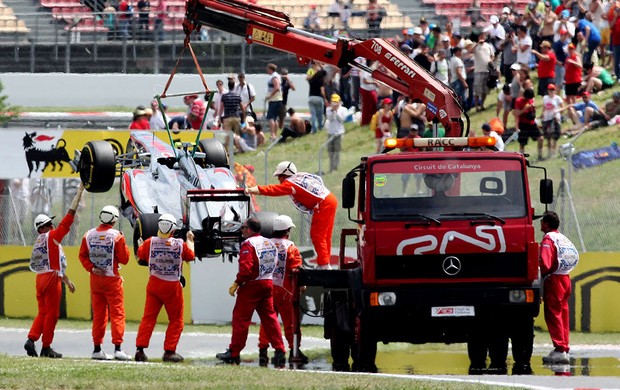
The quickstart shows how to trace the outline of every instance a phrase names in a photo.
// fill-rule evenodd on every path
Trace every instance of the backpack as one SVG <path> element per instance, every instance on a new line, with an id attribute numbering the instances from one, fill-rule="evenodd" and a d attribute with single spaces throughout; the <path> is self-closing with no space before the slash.
<path id="1" fill-rule="evenodd" d="M 376 111 L 371 118 L 371 120 L 369 126 L 370 130 L 373 132 L 377 129 L 378 125 L 378 119 L 379 121 L 378 114 L 379 116 L 379 111 Z"/>

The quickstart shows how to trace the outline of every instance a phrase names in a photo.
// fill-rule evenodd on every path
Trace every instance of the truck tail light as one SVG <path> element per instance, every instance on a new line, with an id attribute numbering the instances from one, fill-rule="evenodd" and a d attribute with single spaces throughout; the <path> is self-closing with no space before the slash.
<path id="1" fill-rule="evenodd" d="M 535 295 L 533 290 L 510 290 L 509 293 L 509 302 L 514 303 L 533 303 Z"/>
<path id="2" fill-rule="evenodd" d="M 370 295 L 370 306 L 391 306 L 395 305 L 396 301 L 396 293 L 392 292 L 372 292 Z"/>

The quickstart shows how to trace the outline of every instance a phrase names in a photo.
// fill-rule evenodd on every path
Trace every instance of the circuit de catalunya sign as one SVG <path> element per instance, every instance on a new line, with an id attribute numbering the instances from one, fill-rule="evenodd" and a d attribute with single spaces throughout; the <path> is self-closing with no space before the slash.
<path id="1" fill-rule="evenodd" d="M 51 129 L 7 129 L 2 131 L 2 141 L 0 145 L 0 154 L 3 159 L 3 164 L 0 164 L 0 179 L 45 178 L 73 178 L 78 176 L 69 163 L 74 157 L 75 150 L 81 150 L 87 142 L 97 140 L 105 140 L 111 143 L 117 154 L 124 154 L 130 135 L 130 130 L 73 130 Z M 182 131 L 177 134 L 173 134 L 173 141 L 192 142 L 196 140 L 197 131 Z M 164 140 L 169 140 L 166 131 L 155 131 L 154 136 Z M 208 132 L 203 132 L 200 138 L 209 138 L 213 136 Z"/>

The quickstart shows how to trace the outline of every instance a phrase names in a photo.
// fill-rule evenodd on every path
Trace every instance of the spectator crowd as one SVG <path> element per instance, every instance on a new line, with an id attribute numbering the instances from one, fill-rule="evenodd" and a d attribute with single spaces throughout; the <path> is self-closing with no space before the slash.
<path id="1" fill-rule="evenodd" d="M 557 140 L 564 134 L 569 136 L 603 125 L 615 123 L 620 112 L 620 93 L 614 93 L 613 98 L 600 106 L 591 100 L 592 95 L 613 87 L 617 82 L 620 70 L 620 2 L 605 0 L 539 0 L 520 7 L 514 2 L 503 8 L 501 14 L 474 18 L 470 32 L 465 34 L 455 29 L 449 21 L 443 27 L 421 18 L 416 26 L 403 29 L 400 36 L 389 38 L 397 48 L 440 81 L 454 90 L 464 111 L 487 112 L 489 92 L 498 90 L 495 114 L 494 131 L 508 135 L 515 129 L 522 153 L 530 140 L 534 141 L 540 160 L 551 157 L 557 152 Z M 343 107 L 344 122 L 351 118 L 352 111 L 360 111 L 360 124 L 374 132 L 379 153 L 386 136 L 407 136 L 414 124 L 419 137 L 430 136 L 425 104 L 420 100 L 402 95 L 373 77 L 374 71 L 395 77 L 384 65 L 369 58 L 357 57 L 358 67 L 347 65 L 342 68 L 312 60 L 307 71 L 309 119 L 305 120 L 292 108 L 287 107 L 289 93 L 297 89 L 285 70 L 272 63 L 266 66 L 268 79 L 266 96 L 257 97 L 255 89 L 242 73 L 229 75 L 227 82 L 219 79 L 209 107 L 214 112 L 213 121 L 204 120 L 209 97 L 185 96 L 186 115 L 167 118 L 163 107 L 153 103 L 150 108 L 137 107 L 131 128 L 164 128 L 166 121 L 172 130 L 208 128 L 232 131 L 236 152 L 251 152 L 267 141 L 286 140 L 331 129 L 340 144 L 343 131 L 325 115 Z M 346 18 L 348 14 L 342 0 L 335 0 L 326 16 Z M 365 15 L 369 18 L 373 11 L 381 18 L 385 11 L 375 0 L 369 0 Z M 310 6 L 307 28 L 313 30 L 312 23 L 321 21 L 315 6 Z M 254 107 L 262 97 L 266 111 L 259 122 Z M 541 97 L 543 107 L 537 107 L 536 95 Z M 562 130 L 562 122 L 572 122 L 568 129 Z M 444 129 L 439 129 L 438 135 L 446 134 Z M 335 101 L 339 105 L 328 111 Z M 330 155 L 331 161 L 337 161 L 336 156 Z M 543 152 L 546 139 L 547 151 Z"/>

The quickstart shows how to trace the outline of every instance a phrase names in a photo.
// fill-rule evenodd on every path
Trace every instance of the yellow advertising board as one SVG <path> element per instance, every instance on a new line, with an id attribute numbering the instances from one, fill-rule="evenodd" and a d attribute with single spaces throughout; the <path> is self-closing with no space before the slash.
<path id="1" fill-rule="evenodd" d="M 31 251 L 31 247 L 11 246 L 2 246 L 0 253 L 0 284 L 4 287 L 1 291 L 0 314 L 7 317 L 35 317 L 37 312 L 37 303 L 35 295 L 35 274 L 29 270 L 29 262 Z M 63 286 L 63 298 L 61 302 L 61 317 L 80 319 L 91 319 L 89 274 L 82 266 L 78 258 L 79 246 L 63 247 L 68 263 L 67 274 L 76 286 L 76 292 L 72 294 Z M 143 313 L 146 294 L 146 286 L 149 276 L 148 267 L 139 266 L 133 255 L 129 263 L 121 268 L 120 272 L 124 280 L 124 290 L 126 318 L 132 321 L 140 321 Z M 183 290 L 185 302 L 184 320 L 187 324 L 191 322 L 191 296 L 189 286 Z M 184 266 L 183 272 L 186 279 L 190 281 L 190 266 Z M 166 311 L 162 310 L 158 319 L 159 322 L 167 322 Z"/>
<path id="2" fill-rule="evenodd" d="M 103 140 L 110 142 L 118 155 L 126 152 L 126 148 L 131 134 L 130 130 L 74 130 L 52 129 L 28 129 L 24 130 L 6 129 L 2 133 L 3 141 L 0 145 L 0 153 L 6 161 L 11 163 L 0 165 L 0 179 L 37 178 L 64 178 L 77 177 L 77 173 L 73 172 L 69 162 L 74 159 L 75 150 L 81 150 L 88 141 Z M 152 131 L 153 135 L 169 145 L 171 137 L 173 142 L 195 142 L 198 135 L 198 131 L 183 131 L 172 133 L 170 138 L 166 131 Z M 200 132 L 200 139 L 213 137 L 213 133 L 209 131 Z"/>
<path id="3" fill-rule="evenodd" d="M 620 302 L 616 299 L 620 294 L 620 253 L 605 253 L 589 252 L 581 255 L 579 264 L 571 274 L 573 288 L 570 304 L 570 315 L 571 329 L 584 332 L 620 332 Z M 35 317 L 37 309 L 35 294 L 35 274 L 28 269 L 31 247 L 2 246 L 0 252 L 0 283 L 3 287 L 0 291 L 0 314 L 9 317 Z M 73 295 L 67 291 L 63 303 L 65 308 L 67 318 L 91 319 L 89 275 L 83 268 L 78 259 L 79 247 L 64 247 L 69 263 L 67 273 L 76 285 L 77 291 Z M 147 268 L 139 266 L 133 257 L 129 264 L 121 269 L 124 281 L 126 311 L 128 320 L 140 321 L 143 312 L 148 274 Z M 190 285 L 184 289 L 185 303 L 184 321 L 188 323 L 192 322 Z M 541 313 L 536 320 L 536 326 L 546 329 L 542 308 Z M 190 267 L 186 266 L 183 271 L 186 279 L 190 280 Z M 159 321 L 166 321 L 165 313 L 160 315 Z"/>
<path id="4" fill-rule="evenodd" d="M 570 273 L 571 278 L 572 290 L 570 301 L 570 319 L 571 329 L 582 332 L 620 332 L 620 303 L 617 298 L 620 294 L 620 253 L 598 252 L 587 252 L 580 255 L 578 266 Z M 541 313 L 536 320 L 536 326 L 546 329 L 542 306 Z"/>

